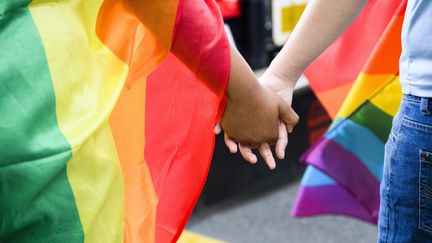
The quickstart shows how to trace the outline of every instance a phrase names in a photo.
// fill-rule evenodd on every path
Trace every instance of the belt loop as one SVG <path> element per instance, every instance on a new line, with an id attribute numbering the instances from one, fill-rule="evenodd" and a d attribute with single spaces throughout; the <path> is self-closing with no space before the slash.
<path id="1" fill-rule="evenodd" d="M 432 107 L 429 107 L 429 98 L 425 97 L 421 97 L 420 108 L 421 111 L 423 115 L 428 116 L 430 115 L 430 111 L 428 110 Z"/>

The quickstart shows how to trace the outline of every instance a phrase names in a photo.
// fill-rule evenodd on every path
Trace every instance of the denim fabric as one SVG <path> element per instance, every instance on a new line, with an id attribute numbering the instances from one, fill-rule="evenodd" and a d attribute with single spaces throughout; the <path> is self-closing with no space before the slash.
<path id="1" fill-rule="evenodd" d="M 422 98 L 410 95 L 404 95 L 399 112 L 394 118 L 391 133 L 385 146 L 384 173 L 381 185 L 381 198 L 379 220 L 379 228 L 378 243 L 388 242 L 391 243 L 410 242 L 415 243 L 428 242 L 432 242 L 432 98 Z"/>

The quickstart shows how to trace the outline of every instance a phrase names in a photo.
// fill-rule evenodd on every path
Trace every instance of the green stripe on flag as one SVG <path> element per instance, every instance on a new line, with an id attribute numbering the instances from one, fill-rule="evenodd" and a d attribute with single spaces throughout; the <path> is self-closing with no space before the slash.
<path id="1" fill-rule="evenodd" d="M 20 8 L 24 8 L 32 1 L 30 0 L 1 0 L 0 3 L 0 21 L 5 16 L 15 11 Z"/>
<path id="2" fill-rule="evenodd" d="M 349 117 L 350 120 L 367 128 L 371 131 L 385 144 L 387 140 L 391 129 L 392 121 L 393 117 L 389 115 L 371 103 L 371 102 L 367 101 L 355 112 Z"/>
<path id="3" fill-rule="evenodd" d="M 16 1 L 2 1 L 0 5 L 0 11 L 9 11 L 0 17 L 0 200 L 0 242 L 82 242 L 84 237 L 73 195 L 66 173 L 66 164 L 72 155 L 70 146 L 58 127 L 56 118 L 55 95 L 42 42 L 27 7 L 11 9 L 11 5 L 16 6 Z"/>

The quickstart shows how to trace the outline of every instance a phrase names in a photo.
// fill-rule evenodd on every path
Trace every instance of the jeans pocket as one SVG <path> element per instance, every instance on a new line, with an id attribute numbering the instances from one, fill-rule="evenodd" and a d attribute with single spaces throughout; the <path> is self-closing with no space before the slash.
<path id="1" fill-rule="evenodd" d="M 432 234 L 432 153 L 421 150 L 419 151 L 420 163 L 420 168 L 419 189 L 419 228 L 423 230 Z"/>

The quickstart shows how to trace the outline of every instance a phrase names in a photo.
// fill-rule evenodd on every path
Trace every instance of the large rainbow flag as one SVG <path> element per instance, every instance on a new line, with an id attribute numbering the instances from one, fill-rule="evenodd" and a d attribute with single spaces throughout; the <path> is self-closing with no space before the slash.
<path id="1" fill-rule="evenodd" d="M 199 0 L 95 0 L 56 1 L 51 0 L 1 0 L 0 5 L 0 242 L 102 242 L 174 242 L 181 232 L 202 188 L 209 166 L 214 143 L 213 128 L 219 116 L 229 73 L 229 46 L 224 31 L 222 18 L 216 2 Z"/>
<path id="2" fill-rule="evenodd" d="M 329 113 L 334 119 L 332 125 L 320 140 L 307 151 L 302 160 L 309 164 L 301 182 L 301 186 L 292 212 L 293 216 L 308 216 L 320 214 L 342 214 L 358 218 L 373 223 L 377 222 L 379 207 L 379 187 L 382 176 L 384 153 L 384 146 L 391 128 L 392 119 L 397 112 L 402 95 L 399 80 L 399 58 L 401 51 L 401 29 L 407 0 L 382 0 L 380 1 L 370 1 L 360 15 L 344 34 L 309 67 L 305 74 L 309 80 L 314 91 Z"/>

